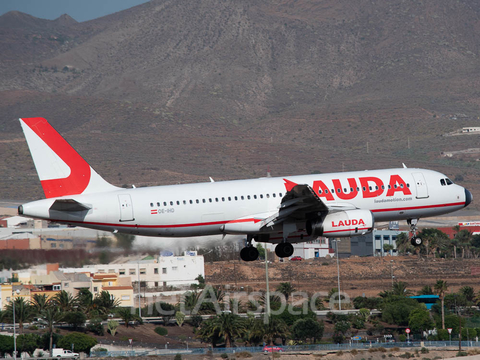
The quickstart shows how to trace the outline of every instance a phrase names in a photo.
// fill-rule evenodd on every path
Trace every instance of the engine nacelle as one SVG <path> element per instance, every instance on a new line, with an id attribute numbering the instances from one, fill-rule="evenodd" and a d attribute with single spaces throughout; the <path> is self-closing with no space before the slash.
<path id="1" fill-rule="evenodd" d="M 309 220 L 306 224 L 306 230 L 309 236 L 339 237 L 348 237 L 358 235 L 362 235 L 370 232 L 373 230 L 374 222 L 374 218 L 372 212 L 368 210 L 347 210 L 349 211 L 344 211 L 328 214 L 322 222 L 321 221 Z"/>

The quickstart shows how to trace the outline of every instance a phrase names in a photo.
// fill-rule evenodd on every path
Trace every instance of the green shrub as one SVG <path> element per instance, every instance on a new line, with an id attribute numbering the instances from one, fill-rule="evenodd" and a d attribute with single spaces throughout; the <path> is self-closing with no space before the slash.
<path id="1" fill-rule="evenodd" d="M 464 351 L 460 351 L 458 352 L 457 352 L 456 356 L 459 357 L 468 356 L 468 353 Z"/>
<path id="2" fill-rule="evenodd" d="M 166 328 L 162 327 L 156 327 L 154 330 L 156 333 L 162 336 L 164 336 L 168 335 L 168 330 Z"/>
<path id="3" fill-rule="evenodd" d="M 182 358 L 181 354 L 179 354 L 177 353 L 174 358 L 174 360 L 182 360 Z"/>
<path id="4" fill-rule="evenodd" d="M 91 336 L 81 333 L 76 332 L 72 332 L 61 339 L 58 343 L 58 347 L 61 348 L 71 349 L 73 344 L 76 352 L 84 352 L 88 354 L 91 348 L 97 344 L 97 340 Z"/>
<path id="5" fill-rule="evenodd" d="M 228 359 L 228 355 L 226 353 L 222 353 L 221 356 L 221 358 L 226 359 Z"/>
<path id="6" fill-rule="evenodd" d="M 429 353 L 429 350 L 427 348 L 423 347 L 421 349 L 421 353 L 424 354 Z"/>

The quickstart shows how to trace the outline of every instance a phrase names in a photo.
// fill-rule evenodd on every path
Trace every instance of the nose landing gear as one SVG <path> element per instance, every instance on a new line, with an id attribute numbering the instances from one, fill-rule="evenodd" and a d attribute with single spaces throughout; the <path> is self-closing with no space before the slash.
<path id="1" fill-rule="evenodd" d="M 408 219 L 407 222 L 408 225 L 410 225 L 410 231 L 412 235 L 411 239 L 410 240 L 412 245 L 414 246 L 418 246 L 422 245 L 423 241 L 420 237 L 417 236 L 417 232 L 418 228 L 417 229 L 418 220 L 420 219 Z"/>

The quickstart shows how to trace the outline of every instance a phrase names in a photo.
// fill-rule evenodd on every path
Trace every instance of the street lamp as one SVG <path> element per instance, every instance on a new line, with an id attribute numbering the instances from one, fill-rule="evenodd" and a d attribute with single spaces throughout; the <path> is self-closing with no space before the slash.
<path id="1" fill-rule="evenodd" d="M 340 310 L 342 310 L 341 303 L 340 284 L 340 280 L 339 263 L 339 259 L 338 246 L 338 242 L 341 240 L 336 239 L 332 241 L 336 242 L 335 243 L 335 246 L 337 262 L 337 272 L 338 290 L 339 309 Z"/>
<path id="2" fill-rule="evenodd" d="M 13 330 L 14 348 L 14 359 L 16 360 L 16 355 L 17 351 L 16 346 L 16 339 L 15 316 L 15 294 L 19 295 L 20 291 L 20 290 L 17 289 L 15 292 L 13 289 L 13 283 L 12 285 L 12 299 L 13 317 Z"/>

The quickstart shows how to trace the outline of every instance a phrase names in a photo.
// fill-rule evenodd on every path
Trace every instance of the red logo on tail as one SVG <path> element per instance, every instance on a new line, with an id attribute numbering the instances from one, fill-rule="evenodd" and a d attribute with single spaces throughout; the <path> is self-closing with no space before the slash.
<path id="1" fill-rule="evenodd" d="M 65 178 L 46 180 L 41 181 L 46 198 L 58 197 L 62 196 L 80 194 L 86 189 L 90 181 L 91 170 L 90 166 L 70 145 L 44 118 L 27 118 L 22 120 L 67 164 L 71 171 L 69 176 Z"/>

